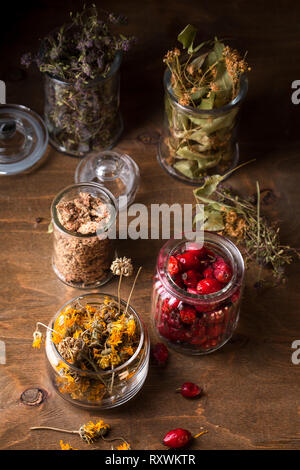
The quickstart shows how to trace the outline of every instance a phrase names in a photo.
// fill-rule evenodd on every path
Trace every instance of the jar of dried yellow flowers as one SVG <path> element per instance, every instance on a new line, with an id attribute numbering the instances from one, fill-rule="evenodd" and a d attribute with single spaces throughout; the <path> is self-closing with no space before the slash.
<path id="1" fill-rule="evenodd" d="M 136 311 L 127 303 L 121 299 L 111 295 L 97 293 L 83 295 L 70 301 L 61 308 L 48 326 L 46 340 L 46 352 L 49 374 L 53 385 L 58 394 L 68 401 L 85 408 L 106 409 L 113 408 L 125 403 L 137 394 L 142 387 L 148 373 L 150 344 L 146 327 Z"/>

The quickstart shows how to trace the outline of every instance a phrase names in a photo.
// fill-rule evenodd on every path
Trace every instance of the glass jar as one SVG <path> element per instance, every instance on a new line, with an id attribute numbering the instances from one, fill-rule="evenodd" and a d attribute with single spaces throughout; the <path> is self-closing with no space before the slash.
<path id="1" fill-rule="evenodd" d="M 53 232 L 53 255 L 52 262 L 54 271 L 60 280 L 72 287 L 88 289 L 99 287 L 108 281 L 112 276 L 110 268 L 112 262 L 115 256 L 115 240 L 116 220 L 118 212 L 117 202 L 113 195 L 105 188 L 96 183 L 79 183 L 68 187 L 62 190 L 54 199 L 52 203 L 51 209 Z M 97 232 L 85 234 L 67 230 L 60 222 L 57 208 L 58 204 L 73 201 L 82 193 L 87 193 L 103 202 L 108 211 L 108 219 L 104 224 L 97 226 Z"/>
<path id="2" fill-rule="evenodd" d="M 164 75 L 165 99 L 165 113 L 163 133 L 158 146 L 158 159 L 162 167 L 172 176 L 186 183 L 197 185 L 203 181 L 203 177 L 214 173 L 223 174 L 236 166 L 239 160 L 239 149 L 237 141 L 237 123 L 240 106 L 246 95 L 248 87 L 248 82 L 246 76 L 241 76 L 239 94 L 229 103 L 222 107 L 209 110 L 203 110 L 179 104 L 173 92 L 171 82 L 171 71 L 167 69 Z"/>
<path id="3" fill-rule="evenodd" d="M 232 278 L 222 290 L 211 294 L 201 295 L 186 292 L 174 282 L 167 269 L 169 257 L 189 249 L 192 242 L 193 248 L 201 248 L 201 244 L 194 243 L 184 236 L 181 240 L 170 239 L 161 249 L 158 257 L 156 273 L 154 279 L 152 306 L 152 312 L 155 328 L 160 337 L 172 347 L 180 352 L 196 355 L 204 354 L 215 351 L 224 345 L 231 337 L 238 323 L 241 298 L 243 288 L 244 268 L 243 259 L 237 247 L 228 239 L 214 233 L 204 231 L 204 247 L 225 260 L 231 266 Z M 187 306 L 193 307 L 196 317 L 192 324 L 185 324 L 180 321 L 180 310 Z"/>
<path id="4" fill-rule="evenodd" d="M 146 326 L 133 308 L 129 305 L 128 310 L 128 314 L 133 316 L 137 325 L 140 335 L 140 339 L 139 344 L 135 352 L 128 361 L 112 370 L 105 371 L 101 370 L 97 371 L 85 370 L 79 369 L 69 363 L 61 356 L 52 340 L 52 331 L 47 330 L 46 343 L 45 347 L 47 360 L 48 374 L 55 391 L 63 398 L 71 403 L 85 408 L 98 409 L 110 409 L 121 405 L 127 402 L 131 399 L 140 391 L 147 377 L 149 366 L 150 343 Z M 55 320 L 66 308 L 78 305 L 96 307 L 103 302 L 106 297 L 112 298 L 116 301 L 118 301 L 117 297 L 107 294 L 101 293 L 93 294 L 91 293 L 75 298 L 68 302 L 58 311 L 49 324 L 49 328 L 54 329 Z M 121 299 L 121 305 L 126 308 L 126 302 Z"/>
<path id="5" fill-rule="evenodd" d="M 119 71 L 122 59 L 122 53 L 118 51 L 113 62 L 109 73 L 105 78 L 101 77 L 77 88 L 71 83 L 62 81 L 45 72 L 44 77 L 45 103 L 44 110 L 45 120 L 49 134 L 49 141 L 58 151 L 79 157 L 113 147 L 119 139 L 123 129 L 123 123 L 119 109 L 120 93 L 120 76 Z"/>

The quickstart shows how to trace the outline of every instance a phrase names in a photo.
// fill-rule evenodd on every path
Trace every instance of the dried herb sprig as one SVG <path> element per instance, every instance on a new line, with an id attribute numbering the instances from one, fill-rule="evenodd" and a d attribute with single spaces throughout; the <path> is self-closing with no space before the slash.
<path id="1" fill-rule="evenodd" d="M 261 213 L 261 192 L 258 181 L 256 184 L 257 191 L 256 202 L 252 202 L 249 198 L 243 198 L 234 193 L 227 188 L 221 187 L 220 184 L 224 177 L 218 175 L 214 175 L 206 179 L 204 185 L 194 190 L 194 195 L 198 203 L 204 203 L 204 229 L 217 232 L 223 235 L 231 237 L 242 250 L 245 255 L 246 263 L 254 262 L 259 265 L 259 281 L 263 282 L 260 278 L 262 267 L 270 268 L 276 283 L 285 282 L 285 266 L 289 264 L 296 258 L 300 257 L 300 251 L 287 245 L 281 245 L 279 234 L 279 227 L 269 222 L 266 216 Z"/>

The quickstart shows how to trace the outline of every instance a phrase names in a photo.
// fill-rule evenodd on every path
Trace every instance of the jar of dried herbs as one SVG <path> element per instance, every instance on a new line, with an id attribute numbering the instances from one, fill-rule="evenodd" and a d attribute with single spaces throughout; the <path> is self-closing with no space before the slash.
<path id="1" fill-rule="evenodd" d="M 44 109 L 45 119 L 49 133 L 49 140 L 56 149 L 62 152 L 79 157 L 91 153 L 111 148 L 119 138 L 123 128 L 119 107 L 119 71 L 123 54 L 127 52 L 135 38 L 128 38 L 116 31 L 116 25 L 125 23 L 127 18 L 102 10 L 98 11 L 94 4 L 90 7 L 84 6 L 82 10 L 76 14 L 70 13 L 70 22 L 59 27 L 43 38 L 39 50 L 35 54 L 27 53 L 22 56 L 21 63 L 27 67 L 32 63 L 36 64 L 38 68 L 44 75 L 45 104 Z"/>
<path id="2" fill-rule="evenodd" d="M 163 168 L 172 176 L 184 182 L 192 184 L 199 184 L 210 172 L 223 174 L 237 165 L 239 158 L 239 149 L 237 141 L 237 124 L 240 107 L 246 95 L 248 86 L 246 73 L 249 69 L 245 60 L 239 56 L 238 52 L 226 46 L 217 39 L 203 43 L 196 47 L 192 46 L 197 30 L 189 24 L 177 38 L 188 52 L 175 48 L 167 53 L 164 60 L 167 66 L 164 76 L 165 100 L 165 121 L 163 134 L 159 144 L 158 153 L 158 159 Z"/>
<path id="3" fill-rule="evenodd" d="M 107 189 L 96 183 L 79 183 L 65 188 L 54 198 L 51 209 L 53 232 L 53 267 L 56 274 L 64 283 L 70 286 L 80 288 L 95 288 L 101 286 L 110 279 L 112 275 L 110 267 L 115 255 L 116 221 L 118 211 L 116 199 Z"/>
<path id="4" fill-rule="evenodd" d="M 123 129 L 123 124 L 119 109 L 120 95 L 120 75 L 119 71 L 123 54 L 118 52 L 111 66 L 109 73 L 104 77 L 97 78 L 76 88 L 73 83 L 63 81 L 47 73 L 44 76 L 45 103 L 44 110 L 45 121 L 48 129 L 50 142 L 58 151 L 77 156 L 81 156 L 113 147 L 119 139 Z"/>
<path id="5" fill-rule="evenodd" d="M 61 308 L 49 324 L 46 340 L 46 354 L 48 362 L 48 370 L 51 381 L 58 394 L 68 401 L 81 407 L 99 409 L 106 409 L 113 408 L 125 403 L 136 395 L 143 385 L 148 372 L 150 345 L 147 330 L 143 322 L 134 309 L 123 300 L 111 295 L 99 293 L 100 294 L 87 294 L 73 299 Z"/>

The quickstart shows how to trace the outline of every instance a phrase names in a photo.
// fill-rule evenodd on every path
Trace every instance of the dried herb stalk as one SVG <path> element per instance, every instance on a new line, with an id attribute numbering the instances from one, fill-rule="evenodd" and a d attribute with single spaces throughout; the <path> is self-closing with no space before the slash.
<path id="1" fill-rule="evenodd" d="M 206 178 L 205 183 L 194 191 L 194 195 L 198 203 L 204 204 L 204 229 L 217 232 L 223 235 L 230 237 L 241 249 L 245 255 L 246 262 L 256 262 L 260 267 L 259 273 L 262 267 L 270 268 L 276 283 L 283 282 L 286 280 L 285 273 L 285 266 L 291 263 L 294 259 L 299 257 L 299 251 L 289 246 L 281 244 L 279 234 L 279 227 L 269 222 L 266 216 L 261 213 L 261 192 L 258 181 L 256 184 L 257 194 L 254 202 L 249 198 L 243 198 L 234 193 L 220 184 L 224 177 L 219 175 L 214 175 Z"/>

